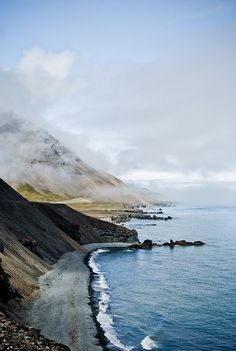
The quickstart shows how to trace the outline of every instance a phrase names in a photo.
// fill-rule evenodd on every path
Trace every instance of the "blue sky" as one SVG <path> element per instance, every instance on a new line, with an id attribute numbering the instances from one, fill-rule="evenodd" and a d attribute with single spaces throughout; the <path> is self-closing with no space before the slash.
<path id="1" fill-rule="evenodd" d="M 235 27 L 236 5 L 235 1 L 202 1 L 114 0 L 92 0 L 88 1 L 72 0 L 0 0 L 0 36 L 1 66 L 10 67 L 15 65 L 24 50 L 36 45 L 48 50 L 60 51 L 69 49 L 78 52 L 84 52 L 93 59 L 103 61 L 112 60 L 116 61 L 125 60 L 143 61 L 156 59 L 161 55 L 169 55 L 179 50 L 188 55 L 190 50 L 196 54 L 200 48 L 207 48 L 209 38 L 213 41 L 220 40 L 232 41 L 235 35 Z"/>
<path id="2" fill-rule="evenodd" d="M 209 203 L 225 193 L 225 202 L 233 203 L 236 197 L 236 95 L 236 0 L 180 0 L 176 1 L 166 0 L 39 0 L 0 0 L 0 113 L 11 111 L 21 117 L 39 121 L 90 164 L 119 176 L 124 180 L 147 186 L 172 199 L 186 200 L 191 198 L 201 202 L 208 190 Z"/>

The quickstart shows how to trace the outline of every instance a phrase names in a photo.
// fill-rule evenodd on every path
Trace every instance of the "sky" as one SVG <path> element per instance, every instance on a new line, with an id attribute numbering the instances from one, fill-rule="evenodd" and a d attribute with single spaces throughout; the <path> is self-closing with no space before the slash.
<path id="1" fill-rule="evenodd" d="M 0 0 L 0 113 L 11 112 L 23 118 L 37 121 L 92 166 L 111 173 L 125 181 L 156 191 L 164 198 L 179 202 L 202 204 L 236 204 L 236 38 L 236 0 L 85 0 L 7 0 Z"/>

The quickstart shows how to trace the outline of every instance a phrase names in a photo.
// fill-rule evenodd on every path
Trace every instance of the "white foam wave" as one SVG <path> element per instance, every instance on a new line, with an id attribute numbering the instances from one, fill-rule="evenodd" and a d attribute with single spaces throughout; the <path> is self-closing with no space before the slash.
<path id="1" fill-rule="evenodd" d="M 158 346 L 156 342 L 148 335 L 149 336 L 147 336 L 141 341 L 141 345 L 143 349 L 147 350 L 151 350 L 155 348 L 158 348 Z"/>
<path id="2" fill-rule="evenodd" d="M 107 249 L 99 249 L 95 251 L 95 255 L 97 255 L 101 253 L 109 252 L 111 250 Z"/>
<path id="3" fill-rule="evenodd" d="M 99 275 L 100 273 L 100 271 L 97 265 L 94 260 L 94 257 L 91 256 L 89 262 L 89 266 L 91 267 L 93 272 Z"/>
<path id="4" fill-rule="evenodd" d="M 61 258 L 53 268 L 40 278 L 40 297 L 33 302 L 32 309 L 27 312 L 26 322 L 36 328 L 41 330 L 41 333 L 48 338 L 67 345 L 71 351 L 85 350 L 87 351 L 102 350 L 97 344 L 96 336 L 97 332 L 94 322 L 91 315 L 91 309 L 89 305 L 88 286 L 90 277 L 88 269 L 84 264 L 84 255 L 77 252 L 72 252 L 65 255 Z"/>
<path id="5" fill-rule="evenodd" d="M 99 312 L 97 316 L 97 320 L 100 324 L 103 330 L 106 337 L 110 342 L 113 345 L 125 351 L 132 351 L 133 347 L 125 345 L 120 341 L 116 334 L 116 332 L 113 326 L 114 325 L 113 316 L 109 312 L 110 291 L 109 286 L 105 277 L 99 269 L 99 265 L 95 261 L 95 257 L 99 254 L 110 250 L 103 250 L 101 249 L 94 252 L 90 257 L 89 264 L 92 269 L 94 273 L 98 275 L 97 280 L 93 285 L 94 290 L 99 293 Z"/>
<path id="6" fill-rule="evenodd" d="M 104 276 L 105 275 L 100 275 L 99 280 L 99 287 L 103 289 L 109 289 L 109 286 Z"/>

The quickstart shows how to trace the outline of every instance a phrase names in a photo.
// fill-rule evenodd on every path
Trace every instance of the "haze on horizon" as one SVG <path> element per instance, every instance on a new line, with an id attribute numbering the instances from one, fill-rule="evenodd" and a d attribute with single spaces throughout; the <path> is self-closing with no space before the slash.
<path id="1" fill-rule="evenodd" d="M 36 1 L 24 0 L 0 0 L 0 114 L 10 112 L 40 124 L 73 150 L 90 165 L 111 173 L 129 183 L 144 186 L 161 194 L 163 199 L 201 204 L 236 205 L 236 71 L 236 2 L 232 0 L 179 1 L 163 0 L 89 0 L 85 1 L 67 0 Z"/>

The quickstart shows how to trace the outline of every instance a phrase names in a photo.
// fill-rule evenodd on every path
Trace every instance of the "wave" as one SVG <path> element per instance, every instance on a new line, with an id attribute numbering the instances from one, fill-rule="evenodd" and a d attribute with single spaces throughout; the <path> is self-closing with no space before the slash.
<path id="1" fill-rule="evenodd" d="M 95 261 L 96 256 L 102 253 L 111 251 L 107 249 L 100 249 L 95 251 L 91 255 L 88 263 L 92 270 L 95 275 L 95 278 L 92 285 L 93 290 L 98 294 L 98 303 L 99 311 L 96 317 L 97 321 L 101 326 L 104 332 L 105 337 L 107 338 L 112 345 L 122 350 L 127 351 L 132 351 L 133 347 L 123 344 L 118 337 L 115 330 L 113 326 L 114 324 L 113 317 L 109 310 L 109 304 L 111 295 L 109 286 L 107 281 L 105 277 L 100 270 L 99 265 Z"/>
<path id="2" fill-rule="evenodd" d="M 106 252 L 110 252 L 109 251 L 108 249 L 99 249 L 95 251 L 94 251 L 92 255 L 90 257 L 89 261 L 89 265 L 93 272 L 94 273 L 100 275 L 100 271 L 98 265 L 95 263 L 94 256 L 95 258 L 98 254 Z"/>
<path id="3" fill-rule="evenodd" d="M 147 336 L 141 341 L 141 345 L 143 349 L 147 350 L 151 350 L 157 348 L 158 348 L 158 346 L 156 342 L 148 335 L 149 336 Z"/>

